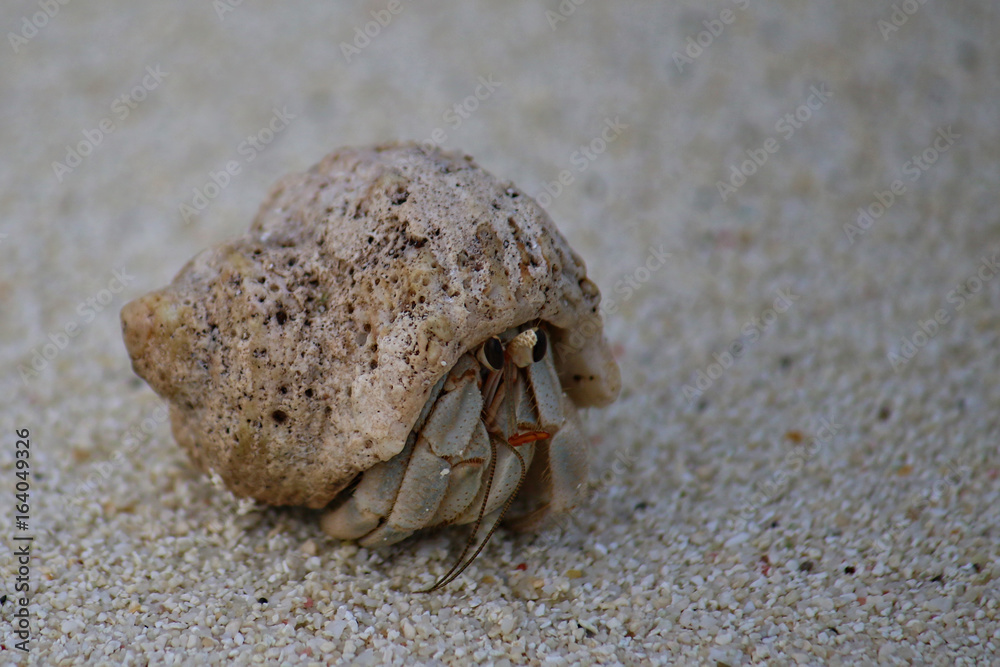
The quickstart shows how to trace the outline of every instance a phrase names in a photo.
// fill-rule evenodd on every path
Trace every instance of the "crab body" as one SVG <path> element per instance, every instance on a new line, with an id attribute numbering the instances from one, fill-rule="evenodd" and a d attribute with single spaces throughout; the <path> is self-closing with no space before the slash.
<path id="1" fill-rule="evenodd" d="M 621 379 L 602 334 L 597 287 L 586 277 L 584 265 L 536 202 L 477 167 L 469 157 L 404 143 L 336 151 L 305 173 L 282 178 L 265 201 L 247 235 L 204 251 L 189 262 L 168 286 L 127 304 L 122 312 L 123 335 L 136 372 L 170 403 L 173 434 L 199 468 L 217 473 L 235 494 L 275 505 L 301 505 L 325 509 L 321 525 L 331 534 L 372 546 L 391 544 L 422 528 L 448 523 L 469 523 L 502 510 L 519 494 L 517 526 L 528 528 L 573 505 L 586 472 L 587 446 L 576 423 L 577 407 L 606 405 L 617 396 Z"/>
<path id="2" fill-rule="evenodd" d="M 344 501 L 323 516 L 323 530 L 335 537 L 358 540 L 364 547 L 393 544 L 420 529 L 438 525 L 472 523 L 507 506 L 533 463 L 544 473 L 536 476 L 536 485 L 526 490 L 535 507 L 510 523 L 522 529 L 532 527 L 551 513 L 566 510 L 576 503 L 587 469 L 587 452 L 576 423 L 576 408 L 563 394 L 549 350 L 521 368 L 508 359 L 500 370 L 483 366 L 470 351 L 436 385 L 402 452 L 366 471 Z M 500 337 L 510 341 L 520 333 L 513 328 Z M 551 469 L 553 450 L 558 470 Z"/>

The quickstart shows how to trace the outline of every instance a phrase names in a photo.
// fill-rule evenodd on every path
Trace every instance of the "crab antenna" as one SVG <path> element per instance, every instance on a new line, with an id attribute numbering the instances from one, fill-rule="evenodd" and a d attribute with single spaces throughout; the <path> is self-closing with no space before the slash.
<path id="1" fill-rule="evenodd" d="M 513 491 L 508 497 L 503 507 L 489 531 L 477 549 L 462 568 L 448 579 L 445 583 L 449 583 L 459 576 L 478 556 L 483 550 L 502 521 L 505 515 L 518 493 L 526 477 L 527 469 L 522 455 L 514 446 L 504 443 L 505 446 L 508 446 L 518 459 L 520 467 L 520 473 L 518 483 Z"/>
<path id="2" fill-rule="evenodd" d="M 509 383 L 513 384 L 511 394 L 516 395 L 518 386 L 522 380 L 517 365 L 506 349 L 503 369 L 491 371 L 487 379 L 484 394 L 483 418 L 490 433 L 490 444 L 491 456 L 483 501 L 473 528 L 462 552 L 451 569 L 429 588 L 417 591 L 423 593 L 433 592 L 453 581 L 465 571 L 483 550 L 500 524 L 521 488 L 526 478 L 527 466 L 522 455 L 517 449 L 517 445 L 535 441 L 541 438 L 534 438 L 515 444 L 496 435 L 493 429 L 497 429 L 496 418 L 500 409 L 505 406 L 509 432 L 515 430 L 517 423 L 515 402 L 505 400 Z M 496 473 L 498 455 L 497 440 L 510 449 L 518 459 L 520 470 L 518 482 L 512 493 L 507 498 L 496 519 L 487 534 L 473 554 L 466 560 L 467 555 L 475 542 L 477 534 L 482 526 Z M 536 341 L 534 329 L 530 330 L 531 346 Z M 528 331 L 518 335 L 527 343 L 528 336 L 522 336 Z"/>
<path id="3" fill-rule="evenodd" d="M 435 591 L 448 583 L 461 574 L 471 563 L 472 558 L 462 566 L 462 562 L 469 551 L 482 524 L 485 514 L 485 510 L 488 503 L 495 475 L 497 458 L 497 449 L 492 436 L 490 439 L 491 457 L 488 469 L 488 478 L 483 501 L 475 524 L 463 550 L 453 567 L 430 588 L 417 591 L 423 593 L 427 593 Z"/>
<path id="4" fill-rule="evenodd" d="M 518 483 L 514 490 L 508 497 L 498 516 L 489 531 L 476 550 L 460 569 L 445 576 L 440 582 L 430 589 L 430 592 L 441 586 L 446 585 L 462 574 L 467 567 L 475 560 L 485 547 L 500 524 L 520 489 L 526 477 L 527 469 L 522 455 L 514 446 L 504 442 L 503 444 L 509 447 L 518 459 L 520 467 L 520 473 Z M 479 528 L 478 522 L 467 545 L 466 552 Z M 487 502 L 485 500 L 480 515 L 480 521 Z M 490 442 L 495 456 L 496 446 Z M 486 499 L 488 500 L 489 492 L 487 491 Z M 464 557 L 465 551 L 459 560 Z"/>

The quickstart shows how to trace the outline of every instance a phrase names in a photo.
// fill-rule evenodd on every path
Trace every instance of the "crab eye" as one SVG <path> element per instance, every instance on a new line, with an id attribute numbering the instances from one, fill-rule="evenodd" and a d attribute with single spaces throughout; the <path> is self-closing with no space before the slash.
<path id="1" fill-rule="evenodd" d="M 504 359 L 504 353 L 503 346 L 499 338 L 495 337 L 489 339 L 482 345 L 477 353 L 477 360 L 484 366 L 490 370 L 497 371 L 503 367 Z"/>
<path id="2" fill-rule="evenodd" d="M 533 362 L 538 363 L 543 359 L 547 351 L 547 334 L 540 328 L 536 330 L 536 337 L 537 339 L 532 349 L 532 356 Z"/>

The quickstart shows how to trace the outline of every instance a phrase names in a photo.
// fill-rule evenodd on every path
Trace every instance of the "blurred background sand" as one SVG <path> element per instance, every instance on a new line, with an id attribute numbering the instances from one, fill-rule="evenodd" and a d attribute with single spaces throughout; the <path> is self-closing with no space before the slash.
<path id="1" fill-rule="evenodd" d="M 7 37 L 0 50 L 0 360 L 2 592 L 13 595 L 14 430 L 32 433 L 32 664 L 304 664 L 405 662 L 544 664 L 990 664 L 1000 649 L 998 574 L 1000 499 L 998 348 L 1000 284 L 988 268 L 1000 249 L 1000 20 L 994 3 L 765 1 L 388 3 L 70 2 L 6 1 L 0 13 Z M 243 507 L 191 468 L 171 437 L 158 398 L 130 371 L 117 316 L 125 301 L 164 284 L 200 249 L 245 231 L 270 184 L 289 171 L 306 169 L 336 147 L 393 139 L 427 140 L 474 155 L 480 165 L 541 199 L 606 296 L 608 332 L 626 385 L 617 405 L 586 418 L 594 449 L 591 500 L 561 528 L 535 537 L 501 533 L 456 584 L 433 597 L 410 594 L 448 568 L 464 537 L 462 530 L 442 530 L 376 553 L 324 538 L 310 512 Z M 24 661 L 5 625 L 0 662 Z"/>

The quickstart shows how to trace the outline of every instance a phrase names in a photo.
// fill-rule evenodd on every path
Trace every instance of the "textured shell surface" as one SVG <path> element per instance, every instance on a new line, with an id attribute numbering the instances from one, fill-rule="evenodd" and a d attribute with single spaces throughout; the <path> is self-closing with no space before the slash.
<path id="1" fill-rule="evenodd" d="M 401 452 L 433 386 L 464 354 L 500 332 L 533 321 L 546 321 L 552 334 L 556 368 L 564 391 L 578 407 L 603 405 L 615 399 L 620 387 L 619 371 L 604 340 L 598 308 L 600 296 L 585 267 L 536 201 L 478 167 L 469 156 L 404 143 L 336 150 L 306 172 L 286 176 L 273 187 L 246 235 L 203 251 L 186 264 L 169 286 L 129 302 L 121 312 L 123 334 L 136 373 L 170 403 L 173 435 L 200 468 L 215 471 L 235 494 L 272 504 L 324 507 L 362 471 Z"/>

